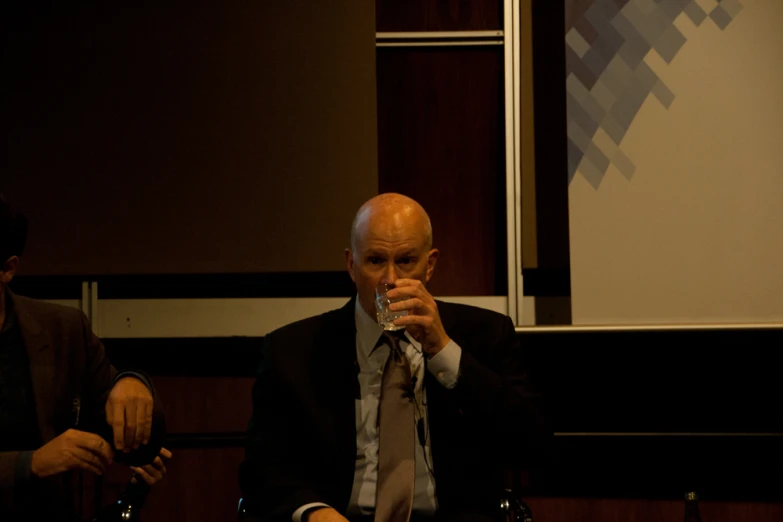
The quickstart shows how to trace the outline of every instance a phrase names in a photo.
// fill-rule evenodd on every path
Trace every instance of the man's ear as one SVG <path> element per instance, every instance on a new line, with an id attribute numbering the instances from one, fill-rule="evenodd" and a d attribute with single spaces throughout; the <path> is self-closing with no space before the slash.
<path id="1" fill-rule="evenodd" d="M 427 259 L 428 264 L 427 268 L 426 281 L 429 282 L 434 273 L 435 268 L 437 261 L 439 253 L 439 249 L 431 249 L 428 254 L 428 261 Z"/>
<path id="2" fill-rule="evenodd" d="M 353 253 L 351 248 L 346 248 L 345 251 L 346 268 L 351 278 L 354 283 L 356 282 L 354 271 L 354 260 Z"/>
<path id="3" fill-rule="evenodd" d="M 6 285 L 10 283 L 14 276 L 18 268 L 19 264 L 19 260 L 18 256 L 12 256 L 4 262 L 0 273 L 0 282 Z"/>

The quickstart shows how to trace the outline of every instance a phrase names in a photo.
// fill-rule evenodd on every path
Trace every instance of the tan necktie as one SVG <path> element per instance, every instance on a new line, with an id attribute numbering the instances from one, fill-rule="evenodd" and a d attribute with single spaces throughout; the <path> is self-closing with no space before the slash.
<path id="1" fill-rule="evenodd" d="M 411 396 L 411 372 L 409 362 L 401 350 L 397 333 L 384 332 L 391 351 L 383 373 L 379 412 L 379 465 L 376 498 L 375 522 L 407 522 L 410 518 L 413 500 L 415 473 L 415 428 L 414 405 Z"/>

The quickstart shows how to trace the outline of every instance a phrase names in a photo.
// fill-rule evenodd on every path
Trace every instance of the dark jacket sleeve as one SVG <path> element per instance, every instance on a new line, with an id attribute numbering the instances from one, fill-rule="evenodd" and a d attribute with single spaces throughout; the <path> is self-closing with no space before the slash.
<path id="1" fill-rule="evenodd" d="M 112 445 L 113 439 L 111 427 L 106 423 L 105 405 L 111 390 L 118 379 L 125 377 L 135 377 L 145 383 L 152 392 L 154 404 L 152 434 L 149 444 L 126 454 L 116 453 L 115 460 L 129 464 L 138 465 L 150 463 L 160 450 L 165 432 L 165 418 L 160 401 L 149 377 L 141 371 L 126 371 L 118 373 L 106 357 L 102 342 L 92 331 L 84 314 L 79 312 L 78 335 L 70 336 L 69 350 L 82 350 L 84 365 L 80 386 L 82 390 L 79 420 L 72 428 L 99 434 Z M 31 473 L 32 451 L 25 452 L 0 452 L 0 488 L 9 492 L 3 496 L 3 502 L 18 503 L 19 499 L 29 497 L 23 492 L 32 492 L 38 483 Z"/>
<path id="2" fill-rule="evenodd" d="M 22 491 L 29 482 L 29 470 L 31 455 L 32 452 L 8 451 L 0 452 L 0 515 L 5 512 L 9 512 L 15 504 L 15 499 Z"/>
<path id="3" fill-rule="evenodd" d="M 456 386 L 448 392 L 450 400 L 470 424 L 479 425 L 485 428 L 482 432 L 486 438 L 484 447 L 491 448 L 512 467 L 526 467 L 537 464 L 548 455 L 553 435 L 551 417 L 543 397 L 531 388 L 525 367 L 524 354 L 511 320 L 506 316 L 494 323 L 494 328 L 472 335 L 461 344 L 462 352 L 459 377 Z"/>
<path id="4" fill-rule="evenodd" d="M 277 347 L 270 335 L 262 341 L 261 358 L 252 392 L 253 412 L 249 423 L 246 457 L 240 468 L 240 485 L 244 500 L 252 510 L 262 514 L 264 520 L 289 522 L 294 512 L 305 504 L 320 502 L 328 504 L 328 500 L 308 478 L 303 453 L 307 452 L 307 445 L 302 446 L 302 434 L 295 416 L 297 412 L 290 404 L 291 390 L 287 390 L 274 354 Z"/>
<path id="5" fill-rule="evenodd" d="M 165 417 L 161 402 L 149 376 L 142 371 L 129 369 L 118 372 L 106 356 L 104 347 L 101 341 L 93 332 L 85 316 L 81 313 L 84 344 L 86 351 L 86 369 L 83 401 L 87 402 L 85 411 L 86 415 L 84 424 L 76 427 L 102 436 L 113 448 L 113 430 L 106 422 L 105 406 L 113 386 L 122 378 L 131 377 L 139 379 L 149 388 L 153 398 L 153 413 L 152 430 L 149 443 L 126 454 L 115 450 L 115 460 L 123 464 L 138 466 L 151 463 L 158 454 L 162 446 L 165 435 Z"/>

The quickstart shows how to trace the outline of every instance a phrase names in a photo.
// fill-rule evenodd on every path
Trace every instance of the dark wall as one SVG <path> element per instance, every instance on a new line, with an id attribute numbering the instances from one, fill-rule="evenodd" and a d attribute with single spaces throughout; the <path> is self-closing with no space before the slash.
<path id="1" fill-rule="evenodd" d="M 0 85 L 0 189 L 30 220 L 30 242 L 23 266 L 23 274 L 249 273 L 341 270 L 353 213 L 363 201 L 377 193 L 377 141 L 374 4 L 347 0 L 327 3 L 306 2 L 127 6 L 116 3 L 11 2 L 2 12 L 3 81 Z"/>
<path id="2" fill-rule="evenodd" d="M 503 28 L 503 0 L 498 0 L 376 0 L 377 32 L 447 31 L 499 30 Z"/>
<path id="3" fill-rule="evenodd" d="M 440 249 L 438 267 L 428 289 L 436 295 L 507 295 L 506 254 L 505 155 L 503 47 L 420 48 L 378 48 L 379 187 L 381 192 L 393 191 L 407 194 L 418 201 L 428 210 L 434 231 L 434 246 Z"/>

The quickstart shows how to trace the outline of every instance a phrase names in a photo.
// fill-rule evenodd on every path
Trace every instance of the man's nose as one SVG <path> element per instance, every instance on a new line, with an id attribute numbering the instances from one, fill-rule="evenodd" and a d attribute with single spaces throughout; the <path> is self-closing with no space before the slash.
<path id="1" fill-rule="evenodd" d="M 394 263 L 390 263 L 386 269 L 384 273 L 383 277 L 381 281 L 383 283 L 390 284 L 394 284 L 398 278 L 396 271 L 396 267 Z"/>

